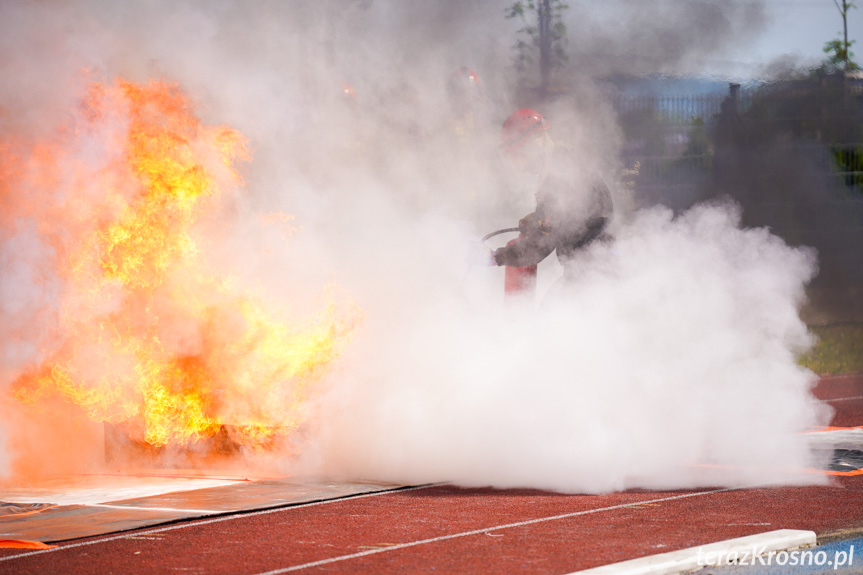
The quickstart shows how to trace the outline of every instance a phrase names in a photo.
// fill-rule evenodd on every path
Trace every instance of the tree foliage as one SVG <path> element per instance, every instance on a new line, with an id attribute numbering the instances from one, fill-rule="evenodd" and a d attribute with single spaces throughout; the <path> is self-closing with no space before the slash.
<path id="1" fill-rule="evenodd" d="M 532 68 L 538 53 L 540 80 L 540 86 L 543 91 L 547 90 L 551 73 L 555 69 L 560 68 L 569 60 L 566 51 L 567 42 L 566 27 L 561 14 L 570 7 L 562 0 L 518 0 L 507 8 L 506 18 L 518 18 L 525 24 L 518 32 L 525 37 L 519 38 L 513 48 L 516 53 L 514 60 L 516 68 L 524 75 Z"/>
<path id="2" fill-rule="evenodd" d="M 825 63 L 825 68 L 829 71 L 834 71 L 843 70 L 848 71 L 859 70 L 860 66 L 853 61 L 854 53 L 850 51 L 850 48 L 856 41 L 850 41 L 846 44 L 843 40 L 835 39 L 826 43 L 822 51 L 829 55 Z"/>
<path id="3" fill-rule="evenodd" d="M 853 0 L 842 0 L 841 6 L 838 0 L 833 0 L 837 7 L 843 20 L 843 37 L 829 41 L 824 46 L 823 51 L 829 55 L 823 67 L 829 71 L 835 71 L 842 70 L 846 71 L 859 70 L 860 66 L 853 61 L 854 54 L 850 50 L 850 46 L 854 44 L 854 40 L 848 41 L 847 24 L 848 11 L 856 6 Z"/>

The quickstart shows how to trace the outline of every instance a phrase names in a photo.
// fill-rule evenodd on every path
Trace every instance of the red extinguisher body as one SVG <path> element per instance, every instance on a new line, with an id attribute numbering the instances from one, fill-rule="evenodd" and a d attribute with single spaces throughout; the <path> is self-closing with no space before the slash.
<path id="1" fill-rule="evenodd" d="M 526 298 L 533 298 L 536 291 L 537 265 L 532 266 L 518 267 L 506 266 L 505 271 L 504 293 L 506 298 L 518 297 L 519 299 Z M 518 241 L 518 239 L 514 239 L 507 243 L 508 246 Z"/>

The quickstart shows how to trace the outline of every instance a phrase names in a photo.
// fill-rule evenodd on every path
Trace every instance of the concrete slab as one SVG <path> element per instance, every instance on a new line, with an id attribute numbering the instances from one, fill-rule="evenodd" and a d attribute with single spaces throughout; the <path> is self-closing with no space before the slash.
<path id="1" fill-rule="evenodd" d="M 365 482 L 346 483 L 316 478 L 292 478 L 260 480 L 229 480 L 225 479 L 137 477 L 120 481 L 116 478 L 98 490 L 96 478 L 90 478 L 89 486 L 83 488 L 79 477 L 64 492 L 59 481 L 49 488 L 43 485 L 29 490 L 22 488 L 1 491 L 3 500 L 13 498 L 21 509 L 27 503 L 51 504 L 36 510 L 0 515 L 0 538 L 47 542 L 55 542 L 130 530 L 183 520 L 341 498 L 353 495 L 398 489 L 400 485 Z"/>
<path id="2" fill-rule="evenodd" d="M 732 556 L 737 562 L 744 556 L 747 563 L 753 555 L 765 555 L 773 552 L 794 550 L 814 546 L 816 542 L 816 535 L 813 531 L 782 529 L 754 535 L 726 540 L 701 546 L 648 556 L 641 558 L 607 565 L 577 572 L 570 575 L 675 575 L 709 566 L 722 565 Z"/>

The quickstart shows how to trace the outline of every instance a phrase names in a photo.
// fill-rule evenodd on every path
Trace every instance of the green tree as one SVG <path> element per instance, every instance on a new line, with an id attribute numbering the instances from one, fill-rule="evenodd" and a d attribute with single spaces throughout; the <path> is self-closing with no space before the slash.
<path id="1" fill-rule="evenodd" d="M 540 89 L 543 93 L 547 91 L 552 70 L 560 67 L 568 61 L 566 50 L 566 27 L 561 15 L 569 6 L 562 0 L 518 0 L 507 8 L 507 18 L 520 18 L 525 25 L 518 32 L 527 36 L 529 41 L 519 38 L 514 47 L 516 51 L 515 63 L 518 70 L 523 73 L 527 72 L 534 61 L 534 55 L 537 51 L 539 55 Z M 527 17 L 532 12 L 535 19 Z"/>
<path id="2" fill-rule="evenodd" d="M 854 55 L 850 50 L 850 46 L 856 42 L 848 40 L 847 23 L 847 17 L 849 9 L 856 7 L 854 1 L 842 0 L 841 6 L 838 0 L 833 0 L 843 19 L 843 38 L 831 40 L 824 45 L 823 51 L 829 55 L 827 63 L 830 68 L 837 70 L 841 69 L 846 71 L 857 70 L 861 68 L 852 60 Z"/>

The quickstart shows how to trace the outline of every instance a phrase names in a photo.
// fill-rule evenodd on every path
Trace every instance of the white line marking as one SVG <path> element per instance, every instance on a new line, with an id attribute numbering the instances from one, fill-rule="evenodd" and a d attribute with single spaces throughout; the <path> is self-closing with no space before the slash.
<path id="1" fill-rule="evenodd" d="M 535 524 L 543 522 L 568 518 L 652 503 L 658 503 L 724 492 L 735 491 L 739 488 L 727 488 L 680 495 L 645 501 L 637 501 L 601 508 L 586 510 L 530 520 L 495 526 L 464 532 L 421 540 L 330 558 L 285 568 L 277 569 L 261 573 L 257 575 L 274 575 L 361 557 L 431 543 L 475 535 L 498 530 Z"/>
<path id="2" fill-rule="evenodd" d="M 297 504 L 286 504 L 279 507 L 257 511 L 227 515 L 200 521 L 190 520 L 184 523 L 158 528 L 141 531 L 129 530 L 134 532 L 115 535 L 110 537 L 65 545 L 61 544 L 50 549 L 38 550 L 2 557 L 0 557 L 0 562 L 47 553 L 49 553 L 127 538 L 134 537 L 186 528 L 206 525 L 236 519 L 268 514 L 277 512 L 350 500 L 381 495 L 389 493 L 409 491 L 433 487 L 437 485 L 431 484 L 405 488 L 396 488 L 373 492 Z"/>
<path id="3" fill-rule="evenodd" d="M 842 401 L 855 400 L 863 399 L 863 396 L 853 396 L 851 397 L 845 397 L 826 400 L 823 400 L 827 403 Z"/>

